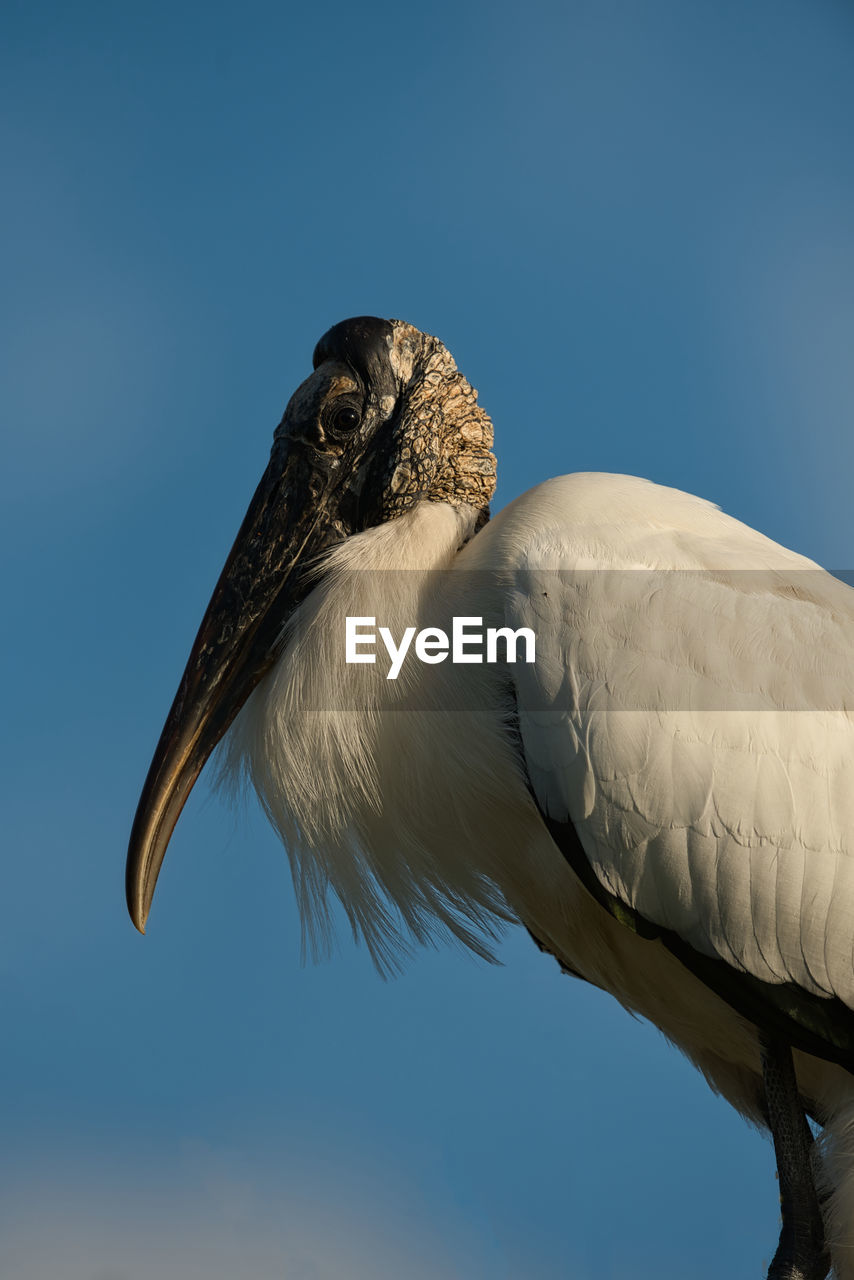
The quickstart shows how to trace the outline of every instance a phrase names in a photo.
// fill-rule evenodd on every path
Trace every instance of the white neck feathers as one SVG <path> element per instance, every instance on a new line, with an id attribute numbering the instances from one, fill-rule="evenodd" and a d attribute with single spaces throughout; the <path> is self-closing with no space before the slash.
<path id="1" fill-rule="evenodd" d="M 325 557 L 318 584 L 289 621 L 282 656 L 242 710 L 227 742 L 224 775 L 249 777 L 288 851 L 303 921 L 304 942 L 314 954 L 329 951 L 331 923 L 326 891 L 331 887 L 342 902 L 355 936 L 363 936 L 379 968 L 393 969 L 412 939 L 421 942 L 447 934 L 486 955 L 499 923 L 511 915 L 496 882 L 506 878 L 483 864 L 483 847 L 506 846 L 506 839 L 491 841 L 483 829 L 485 811 L 501 822 L 509 790 L 520 786 L 518 766 L 504 729 L 508 711 L 485 669 L 464 668 L 465 678 L 448 662 L 439 667 L 411 663 L 396 681 L 387 680 L 384 666 L 345 663 L 345 618 L 371 616 L 398 636 L 408 627 L 434 626 L 448 609 L 449 583 L 461 576 L 445 573 L 472 532 L 477 515 L 472 508 L 424 501 L 403 517 L 346 540 Z M 448 778 L 465 780 L 449 794 Z"/>

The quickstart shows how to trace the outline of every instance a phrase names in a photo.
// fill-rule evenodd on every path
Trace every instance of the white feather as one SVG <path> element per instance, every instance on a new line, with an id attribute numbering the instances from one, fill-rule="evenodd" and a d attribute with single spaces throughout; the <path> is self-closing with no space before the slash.
<path id="1" fill-rule="evenodd" d="M 820 569 L 698 499 L 627 477 L 580 475 L 549 481 L 514 502 L 472 539 L 473 510 L 423 502 L 403 518 L 347 540 L 327 557 L 318 585 L 290 621 L 280 661 L 243 709 L 228 744 L 227 768 L 247 771 L 288 850 L 309 944 L 320 952 L 330 943 L 326 891 L 332 888 L 381 969 L 393 968 L 409 944 L 449 935 L 485 956 L 506 920 L 522 921 L 562 962 L 657 1024 L 743 1114 L 759 1119 L 762 1093 L 756 1031 L 660 946 L 640 939 L 593 903 L 548 835 L 526 784 L 549 815 L 573 821 L 599 881 L 649 919 L 677 932 L 693 946 L 767 982 L 794 981 L 811 993 L 837 996 L 854 1009 L 854 725 L 854 594 Z M 344 662 L 344 618 L 372 615 L 398 637 L 406 627 L 444 626 L 459 614 L 481 616 L 485 625 L 531 626 L 537 635 L 537 664 L 504 667 L 405 664 L 399 681 L 386 681 L 384 668 Z M 854 1082 L 847 1072 L 805 1054 L 795 1054 L 800 1087 L 831 1115 L 828 1170 L 836 1191 L 833 1244 L 839 1256 L 854 1247 L 852 1158 L 843 1155 L 854 1113 Z M 523 750 L 512 735 L 517 703 Z"/>

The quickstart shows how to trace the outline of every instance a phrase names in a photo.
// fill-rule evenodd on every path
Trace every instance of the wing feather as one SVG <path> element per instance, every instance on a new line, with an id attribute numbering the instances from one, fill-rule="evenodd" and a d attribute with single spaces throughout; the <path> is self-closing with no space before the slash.
<path id="1" fill-rule="evenodd" d="M 610 895 L 698 950 L 766 983 L 792 983 L 811 995 L 835 996 L 854 1009 L 854 591 L 815 566 L 696 498 L 626 477 L 570 476 L 532 491 L 493 522 L 509 582 L 507 623 L 535 629 L 537 663 L 515 667 L 520 729 L 531 785 L 544 815 L 573 825 L 597 880 Z"/>

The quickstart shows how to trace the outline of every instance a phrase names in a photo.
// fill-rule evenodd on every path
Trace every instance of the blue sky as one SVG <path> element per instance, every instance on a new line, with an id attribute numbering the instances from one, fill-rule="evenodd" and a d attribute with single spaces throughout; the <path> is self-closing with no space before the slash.
<path id="1" fill-rule="evenodd" d="M 495 421 L 501 504 L 551 474 L 588 469 L 634 472 L 693 491 L 835 569 L 853 563 L 854 253 L 854 14 L 842 1 L 461 4 L 18 4 L 8 0 L 0 71 L 4 163 L 2 340 L 5 876 L 0 976 L 6 1021 L 0 1088 L 6 1110 L 0 1172 L 0 1272 L 11 1277 L 186 1280 L 198 1276 L 330 1280 L 394 1276 L 558 1280 L 759 1274 L 777 1233 L 771 1147 L 728 1110 L 654 1030 L 558 972 L 518 931 L 507 938 L 498 968 L 449 952 L 419 954 L 403 978 L 384 984 L 345 937 L 332 963 L 303 969 L 286 859 L 253 805 L 234 815 L 202 782 L 179 825 L 145 941 L 128 924 L 122 897 L 126 838 L 148 761 L 209 593 L 267 457 L 271 433 L 323 330 L 352 313 L 401 317 L 444 339 Z"/>

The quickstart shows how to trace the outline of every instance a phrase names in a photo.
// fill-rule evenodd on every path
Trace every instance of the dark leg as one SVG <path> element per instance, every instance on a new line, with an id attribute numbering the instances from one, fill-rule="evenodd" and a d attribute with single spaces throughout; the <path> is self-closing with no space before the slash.
<path id="1" fill-rule="evenodd" d="M 812 1157 L 813 1141 L 799 1097 L 790 1045 L 760 1033 L 760 1046 L 768 1116 L 777 1161 L 782 1219 L 782 1228 L 778 1248 L 768 1274 L 768 1280 L 825 1280 L 830 1266 L 822 1218 L 812 1173 Z"/>

